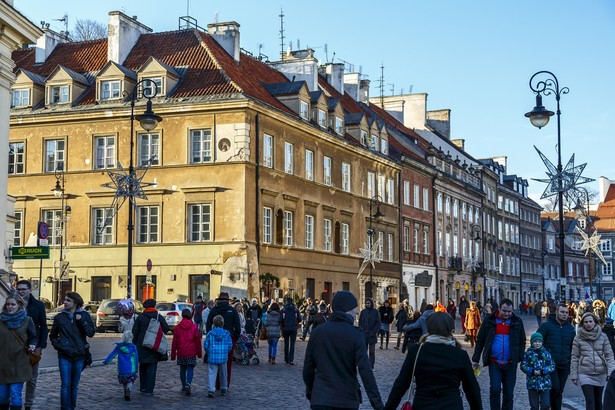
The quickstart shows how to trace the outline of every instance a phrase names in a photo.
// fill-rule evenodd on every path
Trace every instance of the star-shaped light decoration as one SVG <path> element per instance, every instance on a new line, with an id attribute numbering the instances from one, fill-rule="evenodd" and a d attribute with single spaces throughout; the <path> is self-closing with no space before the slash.
<path id="1" fill-rule="evenodd" d="M 472 272 L 476 272 L 480 270 L 480 262 L 478 258 L 472 257 L 467 257 L 465 258 L 464 259 L 464 266 L 465 264 L 467 270 Z"/>
<path id="2" fill-rule="evenodd" d="M 540 199 L 543 199 L 558 194 L 559 190 L 558 184 L 560 175 L 561 175 L 562 185 L 561 189 L 568 199 L 575 199 L 576 195 L 567 194 L 570 190 L 574 191 L 574 188 L 579 185 L 594 181 L 594 179 L 581 176 L 586 164 L 582 164 L 575 167 L 574 163 L 575 155 L 573 154 L 561 173 L 559 173 L 556 166 L 535 146 L 534 147 L 540 156 L 547 169 L 546 173 L 549 179 L 533 179 L 536 181 L 546 183 L 548 184 Z"/>
<path id="3" fill-rule="evenodd" d="M 359 270 L 358 277 L 360 277 L 362 273 L 369 263 L 373 267 L 371 268 L 375 268 L 375 263 L 381 262 L 378 256 L 378 252 L 380 245 L 380 239 L 379 239 L 371 245 L 371 250 L 369 244 L 365 243 L 364 244 L 363 248 L 360 248 L 361 254 L 363 261 Z"/>
<path id="4" fill-rule="evenodd" d="M 596 256 L 598 256 L 603 263 L 607 266 L 607 263 L 599 248 L 603 240 L 601 240 L 601 235 L 596 231 L 590 236 L 577 226 L 577 230 L 583 238 L 583 241 L 577 241 L 577 243 L 581 244 L 581 250 L 585 250 L 586 257 L 591 249 Z"/>
<path id="5" fill-rule="evenodd" d="M 156 155 L 152 155 L 149 159 L 139 166 L 133 169 L 132 173 L 128 170 L 124 169 L 119 161 L 117 163 L 117 170 L 107 169 L 107 173 L 112 181 L 101 185 L 103 187 L 116 190 L 116 192 L 110 209 L 106 214 L 105 221 L 97 227 L 99 235 L 104 231 L 105 227 L 109 225 L 127 198 L 132 197 L 146 200 L 147 198 L 143 188 L 156 184 L 142 181 L 147 171 L 156 159 Z M 136 210 L 136 202 L 133 201 L 133 204 Z"/>

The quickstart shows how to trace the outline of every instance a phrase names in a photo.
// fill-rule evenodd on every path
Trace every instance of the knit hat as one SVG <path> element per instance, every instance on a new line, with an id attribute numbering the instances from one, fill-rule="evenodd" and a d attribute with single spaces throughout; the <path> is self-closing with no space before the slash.
<path id="1" fill-rule="evenodd" d="M 143 307 L 146 308 L 153 308 L 155 307 L 157 302 L 156 301 L 155 299 L 148 299 L 143 302 Z"/>
<path id="2" fill-rule="evenodd" d="M 334 296 L 331 304 L 333 312 L 341 311 L 342 312 L 347 312 L 358 306 L 358 303 L 356 298 L 351 292 L 347 291 L 337 291 Z"/>
<path id="3" fill-rule="evenodd" d="M 543 335 L 540 333 L 536 332 L 532 334 L 530 338 L 530 345 L 533 344 L 534 341 L 537 340 L 543 341 Z"/>

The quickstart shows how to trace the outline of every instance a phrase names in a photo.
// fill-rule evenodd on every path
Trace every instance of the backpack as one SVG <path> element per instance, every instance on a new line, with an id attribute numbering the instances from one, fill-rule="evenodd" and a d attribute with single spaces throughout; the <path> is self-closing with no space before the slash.
<path id="1" fill-rule="evenodd" d="M 292 306 L 287 306 L 282 309 L 282 322 L 284 331 L 292 331 L 297 330 L 297 321 L 298 309 L 291 305 Z"/>

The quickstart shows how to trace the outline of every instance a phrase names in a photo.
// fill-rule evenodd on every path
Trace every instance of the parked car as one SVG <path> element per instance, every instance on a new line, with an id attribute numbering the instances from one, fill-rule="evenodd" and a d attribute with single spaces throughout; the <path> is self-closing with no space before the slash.
<path id="1" fill-rule="evenodd" d="M 119 322 L 120 314 L 118 308 L 118 304 L 122 299 L 104 299 L 101 303 L 96 314 L 96 328 L 98 332 L 104 332 L 108 330 L 119 332 Z M 135 312 L 139 314 L 143 312 L 143 306 L 141 302 L 135 299 Z"/>
<path id="2" fill-rule="evenodd" d="M 50 328 L 53 324 L 54 317 L 64 309 L 64 305 L 63 304 L 52 310 L 46 313 L 46 318 L 47 326 Z M 94 324 L 96 321 L 96 313 L 99 306 L 98 304 L 86 303 L 83 307 L 84 310 L 89 313 Z"/>
<path id="3" fill-rule="evenodd" d="M 182 320 L 181 311 L 186 308 L 192 310 L 193 303 L 181 302 L 157 302 L 156 308 L 161 316 L 163 316 L 169 326 L 170 330 L 173 330 L 179 323 Z"/>

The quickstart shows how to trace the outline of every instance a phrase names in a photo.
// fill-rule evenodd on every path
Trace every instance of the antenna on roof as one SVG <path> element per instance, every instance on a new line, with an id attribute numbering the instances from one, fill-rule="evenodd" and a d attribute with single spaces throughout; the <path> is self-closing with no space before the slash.
<path id="1" fill-rule="evenodd" d="M 281 7 L 281 11 L 279 16 L 280 18 L 280 29 L 279 33 L 280 39 L 281 55 L 283 55 L 284 51 L 285 42 L 283 41 L 285 40 L 284 33 L 284 20 L 283 22 L 284 16 L 283 10 Z"/>
<path id="2" fill-rule="evenodd" d="M 60 19 L 53 19 L 53 21 L 57 21 L 64 22 L 64 31 L 60 32 L 66 37 L 67 40 L 69 36 L 68 25 L 68 15 L 66 12 L 63 17 Z"/>
<path id="3" fill-rule="evenodd" d="M 384 66 L 382 61 L 381 66 L 381 76 L 379 80 L 380 98 L 381 102 L 381 106 L 383 109 L 384 105 L 384 88 L 385 84 L 384 79 Z"/>
<path id="4" fill-rule="evenodd" d="M 325 58 L 325 62 L 326 60 L 328 64 L 330 62 L 328 58 L 328 46 L 326 42 L 324 45 Z"/>
<path id="5" fill-rule="evenodd" d="M 301 48 L 300 43 L 300 39 L 297 39 L 297 50 L 300 50 Z"/>
<path id="6" fill-rule="evenodd" d="M 214 15 L 214 22 L 215 24 L 218 23 L 219 13 L 217 10 Z"/>
<path id="7" fill-rule="evenodd" d="M 344 63 L 346 70 L 346 65 L 348 66 L 347 69 L 347 71 L 351 73 L 354 72 L 354 65 L 349 62 L 344 60 L 340 58 L 338 58 L 338 62 L 339 61 L 343 63 Z"/>
<path id="8" fill-rule="evenodd" d="M 389 83 L 387 84 L 391 86 L 390 91 L 391 91 L 391 95 L 395 95 L 394 91 L 395 89 L 395 85 L 393 83 Z"/>
<path id="9" fill-rule="evenodd" d="M 190 0 L 187 0 L 187 10 L 186 15 L 188 16 L 190 15 L 189 8 L 190 4 Z"/>

